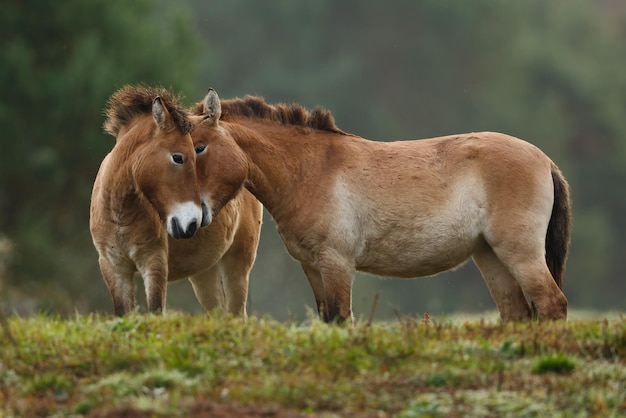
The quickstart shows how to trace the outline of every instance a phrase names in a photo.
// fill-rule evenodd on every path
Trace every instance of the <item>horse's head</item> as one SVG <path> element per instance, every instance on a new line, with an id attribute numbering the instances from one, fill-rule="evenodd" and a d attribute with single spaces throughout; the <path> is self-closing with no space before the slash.
<path id="1" fill-rule="evenodd" d="M 185 111 L 179 107 L 173 95 L 165 89 L 127 86 L 113 95 L 106 110 L 107 120 L 104 126 L 106 131 L 117 138 L 117 146 L 127 146 L 127 151 L 121 154 L 130 170 L 132 188 L 150 203 L 166 226 L 168 234 L 174 238 L 191 238 L 203 222 L 203 210 L 196 175 L 196 157 L 190 133 L 192 125 Z"/>
<path id="2" fill-rule="evenodd" d="M 153 102 L 152 111 L 155 128 L 153 138 L 147 142 L 148 155 L 143 166 L 135 172 L 135 179 L 140 189 L 157 210 L 165 221 L 168 234 L 174 238 L 188 238 L 192 237 L 203 221 L 203 209 L 199 194 L 198 185 L 196 177 L 196 157 L 191 137 L 187 129 L 183 129 L 174 122 L 172 116 L 163 103 L 160 97 L 156 97 Z"/>
<path id="3" fill-rule="evenodd" d="M 203 219 L 203 226 L 209 223 L 212 219 L 226 203 L 236 196 L 242 187 L 247 177 L 248 165 L 246 157 L 226 128 L 220 121 L 221 111 L 220 99 L 214 89 L 210 89 L 203 101 L 197 105 L 194 111 L 196 115 L 195 121 L 196 125 L 191 134 L 196 153 L 197 175 L 201 197 L 209 218 Z"/>

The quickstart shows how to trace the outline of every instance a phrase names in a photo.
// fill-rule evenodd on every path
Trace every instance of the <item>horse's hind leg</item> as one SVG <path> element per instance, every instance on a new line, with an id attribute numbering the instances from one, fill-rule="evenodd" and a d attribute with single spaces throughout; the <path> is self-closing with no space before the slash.
<path id="1" fill-rule="evenodd" d="M 509 267 L 526 293 L 536 308 L 540 320 L 549 320 L 566 319 L 567 315 L 567 300 L 561 289 L 557 285 L 552 276 L 547 266 L 543 255 L 532 260 L 520 260 L 516 263 L 514 262 L 509 262 Z"/>
<path id="2" fill-rule="evenodd" d="M 542 238 L 532 239 L 533 235 L 511 237 L 508 241 L 503 241 L 492 249 L 498 258 L 509 270 L 536 308 L 539 320 L 566 319 L 567 315 L 567 299 L 556 283 L 547 266 L 545 259 L 544 240 L 543 235 L 538 234 L 534 235 Z"/>
<path id="3" fill-rule="evenodd" d="M 504 264 L 500 261 L 489 246 L 486 243 L 474 253 L 472 257 L 475 263 L 481 272 L 482 276 L 499 311 L 502 321 L 510 321 L 527 320 L 531 318 L 531 310 L 520 285 L 511 274 Z"/>
<path id="4" fill-rule="evenodd" d="M 217 308 L 223 308 L 225 305 L 225 298 L 221 272 L 218 266 L 214 266 L 209 269 L 190 277 L 189 280 L 191 283 L 196 297 L 204 309 L 208 312 Z"/>

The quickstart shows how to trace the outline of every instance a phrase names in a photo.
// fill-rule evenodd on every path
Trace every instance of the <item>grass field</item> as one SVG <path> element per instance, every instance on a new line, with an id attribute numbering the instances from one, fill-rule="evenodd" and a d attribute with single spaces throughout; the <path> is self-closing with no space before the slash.
<path id="1" fill-rule="evenodd" d="M 223 315 L 202 316 L 169 312 L 164 317 L 134 315 L 123 318 L 96 315 L 61 318 L 43 315 L 27 318 L 3 317 L 0 329 L 0 418 L 37 416 L 144 417 L 392 417 L 541 417 L 626 416 L 626 318 L 617 314 L 607 319 L 580 320 L 575 318 L 566 323 L 501 324 L 496 320 L 408 318 L 382 323 L 362 321 L 354 326 L 330 326 L 313 319 L 302 324 L 281 323 L 265 318 L 251 318 L 246 322 Z"/>

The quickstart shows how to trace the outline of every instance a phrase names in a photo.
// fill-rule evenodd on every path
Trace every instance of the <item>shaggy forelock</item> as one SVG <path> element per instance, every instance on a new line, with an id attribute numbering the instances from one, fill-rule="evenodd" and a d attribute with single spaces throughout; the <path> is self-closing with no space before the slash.
<path id="1" fill-rule="evenodd" d="M 153 102 L 156 97 L 160 97 L 163 104 L 172 117 L 175 126 L 179 129 L 181 133 L 186 134 L 190 132 L 192 128 L 192 124 L 187 117 L 185 110 L 180 104 L 181 97 L 162 87 L 152 87 L 144 85 L 136 86 L 125 86 L 113 94 L 108 101 L 104 113 L 106 120 L 104 124 L 104 131 L 116 137 L 122 127 L 127 126 L 136 116 L 144 114 L 151 114 Z"/>

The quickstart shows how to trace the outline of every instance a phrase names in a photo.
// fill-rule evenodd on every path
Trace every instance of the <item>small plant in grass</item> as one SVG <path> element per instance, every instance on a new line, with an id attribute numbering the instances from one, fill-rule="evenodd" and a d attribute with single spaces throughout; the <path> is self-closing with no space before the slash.
<path id="1" fill-rule="evenodd" d="M 398 418 L 432 418 L 443 417 L 444 413 L 440 409 L 438 403 L 422 402 L 413 402 L 408 405 L 398 416 Z"/>
<path id="2" fill-rule="evenodd" d="M 558 353 L 540 357 L 535 363 L 533 369 L 533 373 L 538 374 L 554 373 L 561 374 L 568 374 L 574 371 L 575 364 L 572 360 L 560 353 Z"/>

